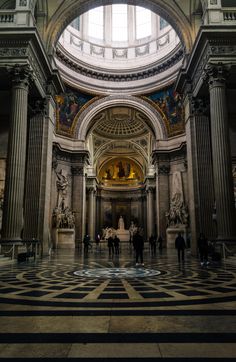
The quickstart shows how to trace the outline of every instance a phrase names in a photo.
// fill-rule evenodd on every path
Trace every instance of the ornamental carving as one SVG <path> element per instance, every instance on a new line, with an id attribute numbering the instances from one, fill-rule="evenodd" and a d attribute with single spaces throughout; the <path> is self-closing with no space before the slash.
<path id="1" fill-rule="evenodd" d="M 1 48 L 0 51 L 0 57 L 25 57 L 27 55 L 28 51 L 28 49 L 26 48 Z"/>
<path id="2" fill-rule="evenodd" d="M 20 6 L 24 7 L 27 6 L 27 0 L 20 0 L 19 5 Z"/>
<path id="3" fill-rule="evenodd" d="M 208 115 L 209 104 L 210 103 L 205 100 L 207 99 L 202 98 L 196 98 L 192 97 L 191 102 L 191 110 L 194 116 L 195 115 Z"/>
<path id="4" fill-rule="evenodd" d="M 223 63 L 220 63 L 216 64 L 208 64 L 205 69 L 205 79 L 208 80 L 209 86 L 213 86 L 217 84 L 217 83 L 224 84 L 229 73 L 229 67 L 222 64 Z"/>
<path id="5" fill-rule="evenodd" d="M 72 166 L 71 168 L 71 172 L 73 176 L 83 176 L 84 174 L 84 167 L 82 166 Z"/>
<path id="6" fill-rule="evenodd" d="M 13 84 L 16 85 L 20 85 L 26 87 L 28 87 L 30 79 L 32 78 L 32 71 L 29 65 L 27 64 L 25 65 L 15 65 L 12 67 L 8 67 L 8 71 L 11 76 Z"/>
<path id="7" fill-rule="evenodd" d="M 181 48 L 169 59 L 147 70 L 146 68 L 144 71 L 139 71 L 135 73 L 124 74 L 120 74 L 100 72 L 94 69 L 89 69 L 74 61 L 66 56 L 63 52 L 58 49 L 56 51 L 56 55 L 57 59 L 67 66 L 69 68 L 78 73 L 90 78 L 97 79 L 104 81 L 110 81 L 114 82 L 118 81 L 122 82 L 127 81 L 133 81 L 148 78 L 161 73 L 172 67 L 176 64 L 183 58 L 184 52 L 183 48 Z"/>
<path id="8" fill-rule="evenodd" d="M 160 165 L 158 168 L 158 175 L 168 175 L 170 171 L 170 166 L 168 165 Z"/>

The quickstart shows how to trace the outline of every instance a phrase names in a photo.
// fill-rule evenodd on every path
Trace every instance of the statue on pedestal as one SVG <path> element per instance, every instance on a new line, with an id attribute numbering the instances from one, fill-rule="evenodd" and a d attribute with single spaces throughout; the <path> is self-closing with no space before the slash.
<path id="1" fill-rule="evenodd" d="M 125 229 L 124 220 L 122 216 L 120 216 L 118 223 L 118 229 L 120 229 L 124 230 Z"/>

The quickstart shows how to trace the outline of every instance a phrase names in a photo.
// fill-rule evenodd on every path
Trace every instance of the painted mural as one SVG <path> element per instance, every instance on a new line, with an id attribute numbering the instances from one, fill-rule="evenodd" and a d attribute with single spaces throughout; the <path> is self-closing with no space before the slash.
<path id="1" fill-rule="evenodd" d="M 142 184 L 143 180 L 143 173 L 139 165 L 138 165 L 132 160 L 125 158 L 116 158 L 107 162 L 102 168 L 99 174 L 99 178 L 101 183 L 108 186 L 131 186 L 138 185 Z"/>
<path id="2" fill-rule="evenodd" d="M 57 110 L 57 129 L 58 133 L 64 134 L 68 136 L 73 136 L 73 132 L 75 127 L 76 119 L 77 114 L 89 103 L 90 105 L 91 100 L 96 97 L 89 95 L 67 88 L 65 93 L 60 95 L 56 96 Z"/>
<path id="3" fill-rule="evenodd" d="M 178 93 L 174 91 L 173 86 L 168 88 L 164 89 L 148 95 L 147 98 L 154 104 L 158 111 L 160 111 L 163 116 L 164 121 L 166 125 L 168 134 L 169 136 L 173 136 L 182 133 L 184 130 L 184 109 L 182 99 Z"/>

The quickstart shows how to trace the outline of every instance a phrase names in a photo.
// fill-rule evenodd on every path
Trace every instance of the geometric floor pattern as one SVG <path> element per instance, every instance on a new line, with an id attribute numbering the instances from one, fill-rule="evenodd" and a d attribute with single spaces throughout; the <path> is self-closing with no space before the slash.
<path id="1" fill-rule="evenodd" d="M 185 263 L 178 263 L 175 250 L 164 250 L 162 254 L 151 258 L 148 248 L 144 254 L 145 267 L 135 265 L 133 253 L 125 245 L 120 256 L 109 257 L 106 250 L 90 252 L 85 259 L 82 253 L 69 253 L 61 251 L 48 258 L 18 264 L 2 265 L 0 272 L 0 360 L 19 360 L 29 358 L 34 361 L 61 361 L 65 360 L 88 361 L 204 361 L 236 361 L 236 263 L 234 257 L 219 264 L 210 263 L 208 267 L 201 267 L 198 260 L 187 253 Z"/>

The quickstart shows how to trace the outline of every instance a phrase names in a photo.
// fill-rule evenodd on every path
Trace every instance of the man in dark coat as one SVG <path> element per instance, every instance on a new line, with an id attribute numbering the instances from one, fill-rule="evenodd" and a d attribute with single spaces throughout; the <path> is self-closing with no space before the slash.
<path id="1" fill-rule="evenodd" d="M 207 265 L 209 263 L 208 260 L 208 241 L 204 234 L 202 233 L 201 232 L 197 242 L 198 250 L 199 250 L 200 262 L 202 266 L 205 264 Z"/>
<path id="2" fill-rule="evenodd" d="M 184 239 L 179 231 L 178 235 L 175 240 L 175 248 L 177 249 L 178 253 L 178 260 L 180 263 L 181 259 L 181 255 L 182 257 L 182 262 L 184 262 L 184 258 L 185 250 L 186 247 Z"/>
<path id="3" fill-rule="evenodd" d="M 143 259 L 143 255 L 144 241 L 142 236 L 140 234 L 138 229 L 133 238 L 133 240 L 134 247 L 136 254 L 136 267 L 138 264 L 140 258 L 141 265 L 144 266 Z"/>

